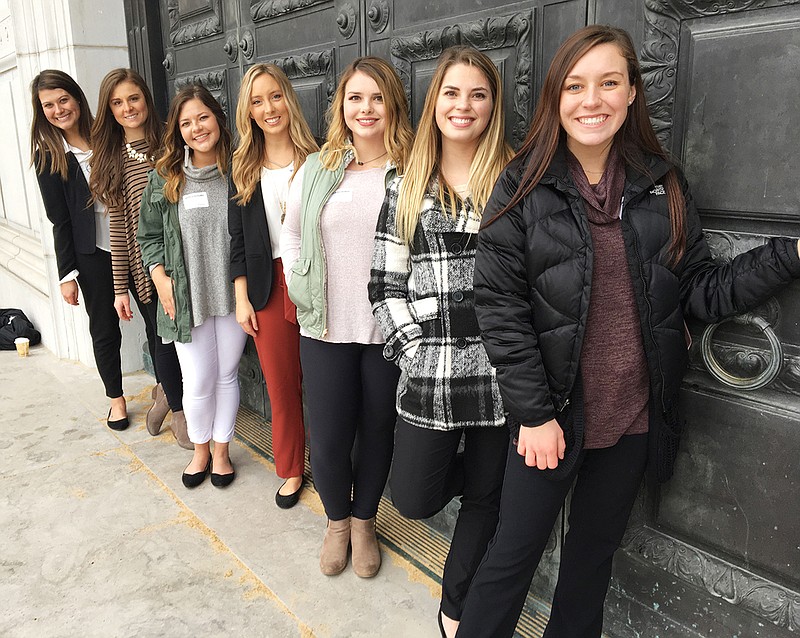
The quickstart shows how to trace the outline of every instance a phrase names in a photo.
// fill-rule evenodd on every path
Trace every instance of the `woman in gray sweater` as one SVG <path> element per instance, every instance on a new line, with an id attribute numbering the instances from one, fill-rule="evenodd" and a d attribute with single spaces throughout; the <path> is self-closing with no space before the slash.
<path id="1" fill-rule="evenodd" d="M 230 150 L 230 136 L 223 111 L 209 91 L 202 86 L 192 85 L 180 90 L 172 101 L 162 145 L 163 151 L 142 198 L 138 235 L 145 266 L 150 272 L 158 294 L 157 333 L 164 341 L 174 341 L 184 375 L 184 406 L 189 437 L 194 444 L 194 456 L 182 475 L 184 486 L 197 487 L 210 471 L 212 485 L 223 488 L 232 482 L 235 475 L 228 451 L 239 403 L 238 366 L 247 336 L 236 320 L 233 289 L 229 275 L 229 239 L 227 225 L 227 173 Z M 210 445 L 212 438 L 214 442 L 213 467 Z"/>

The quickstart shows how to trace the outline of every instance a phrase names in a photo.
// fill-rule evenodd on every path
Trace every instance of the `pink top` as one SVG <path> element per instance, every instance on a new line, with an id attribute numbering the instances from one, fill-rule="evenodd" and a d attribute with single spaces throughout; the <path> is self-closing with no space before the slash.
<path id="1" fill-rule="evenodd" d="M 373 316 L 367 292 L 377 221 L 385 193 L 385 168 L 356 171 L 346 170 L 342 182 L 323 207 L 320 222 L 326 269 L 327 333 L 323 341 L 341 343 L 381 344 L 386 341 Z M 291 184 L 287 204 L 287 213 L 281 236 L 282 261 L 287 278 L 291 276 L 291 267 L 298 258 L 300 251 L 299 225 L 304 165 L 299 170 Z M 312 336 L 307 333 L 301 328 L 301 335 Z"/>

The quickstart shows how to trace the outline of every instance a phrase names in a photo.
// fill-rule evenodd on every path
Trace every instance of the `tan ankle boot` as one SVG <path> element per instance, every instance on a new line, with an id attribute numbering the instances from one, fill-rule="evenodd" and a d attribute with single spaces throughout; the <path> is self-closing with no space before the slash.
<path id="1" fill-rule="evenodd" d="M 328 576 L 340 574 L 345 568 L 347 564 L 351 530 L 351 517 L 337 521 L 329 520 L 323 540 L 320 556 L 320 568 L 322 573 Z"/>
<path id="2" fill-rule="evenodd" d="M 164 420 L 170 409 L 167 399 L 161 384 L 158 384 L 152 388 L 151 396 L 154 400 L 154 402 L 147 412 L 146 417 L 146 427 L 150 435 L 157 436 L 161 429 Z"/>
<path id="3" fill-rule="evenodd" d="M 352 547 L 352 561 L 354 574 L 362 578 L 371 578 L 377 574 L 381 565 L 381 557 L 378 542 L 376 536 L 376 517 L 364 520 L 353 517 L 351 521 L 351 530 L 350 539 Z"/>
<path id="4" fill-rule="evenodd" d="M 171 428 L 180 447 L 190 450 L 194 450 L 194 445 L 190 440 L 188 436 L 187 427 L 184 411 L 182 410 L 177 412 L 173 412 L 171 423 Z"/>

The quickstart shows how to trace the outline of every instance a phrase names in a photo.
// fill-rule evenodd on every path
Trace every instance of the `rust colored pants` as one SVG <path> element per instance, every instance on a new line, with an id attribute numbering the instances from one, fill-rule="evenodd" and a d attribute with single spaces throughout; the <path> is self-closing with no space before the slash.
<path id="1" fill-rule="evenodd" d="M 265 379 L 272 412 L 272 431 L 273 451 L 278 477 L 285 478 L 303 475 L 305 435 L 302 400 L 302 375 L 299 352 L 299 327 L 296 322 L 296 309 L 288 297 L 280 258 L 273 262 L 273 283 L 270 296 L 264 308 L 255 311 L 259 330 L 254 340 L 261 368 Z"/>

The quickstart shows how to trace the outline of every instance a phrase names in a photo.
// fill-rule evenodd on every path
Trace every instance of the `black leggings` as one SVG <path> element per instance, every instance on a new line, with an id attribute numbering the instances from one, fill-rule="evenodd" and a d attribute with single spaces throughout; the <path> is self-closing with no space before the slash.
<path id="1" fill-rule="evenodd" d="M 461 504 L 448 555 L 443 570 L 441 611 L 450 618 L 459 620 L 470 583 L 492 537 L 496 530 L 509 435 L 507 427 L 478 427 L 448 431 L 440 431 L 416 427 L 398 417 L 391 480 L 392 499 L 399 512 L 409 518 L 427 518 L 441 511 L 454 496 L 462 495 Z M 456 453 L 463 433 L 465 441 L 463 454 Z"/>
<path id="2" fill-rule="evenodd" d="M 603 608 L 611 573 L 613 556 L 622 539 L 644 471 L 647 457 L 647 434 L 623 436 L 613 447 L 584 451 L 571 475 L 561 480 L 549 480 L 538 469 L 526 466 L 512 442 L 509 449 L 497 531 L 469 589 L 457 636 L 461 638 L 512 637 L 523 607 L 531 581 L 567 493 L 575 480 L 568 521 L 569 528 L 562 551 L 558 579 L 549 622 L 544 634 L 545 638 L 600 638 L 602 629 Z"/>
<path id="3" fill-rule="evenodd" d="M 129 284 L 131 293 L 144 320 L 148 347 L 155 373 L 156 381 L 161 383 L 171 410 L 177 412 L 182 410 L 183 386 L 182 373 L 175 349 L 174 343 L 164 344 L 156 331 L 156 321 L 157 303 L 154 291 L 152 300 L 146 304 L 142 303 L 135 289 L 134 283 L 131 277 Z"/>
<path id="4" fill-rule="evenodd" d="M 118 398 L 123 396 L 120 349 L 122 341 L 118 315 L 114 307 L 114 297 L 113 278 L 110 253 L 98 248 L 93 254 L 75 254 L 79 274 L 77 279 L 82 295 L 89 322 L 89 326 L 95 361 L 108 398 Z"/>
<path id="5" fill-rule="evenodd" d="M 366 520 L 376 515 L 391 463 L 394 437 L 395 395 L 399 369 L 382 357 L 383 344 L 329 343 L 306 337 L 300 337 L 300 354 L 309 413 L 310 456 L 314 482 L 329 520 L 341 520 L 351 516 Z"/>

